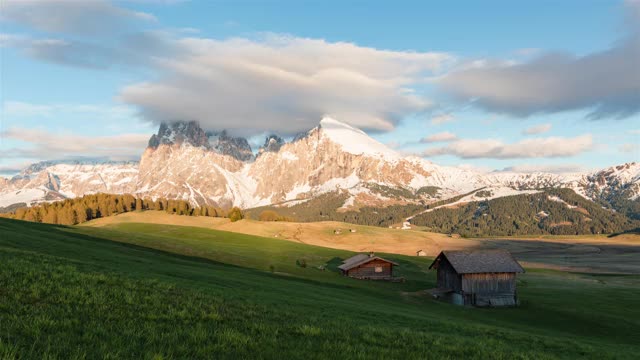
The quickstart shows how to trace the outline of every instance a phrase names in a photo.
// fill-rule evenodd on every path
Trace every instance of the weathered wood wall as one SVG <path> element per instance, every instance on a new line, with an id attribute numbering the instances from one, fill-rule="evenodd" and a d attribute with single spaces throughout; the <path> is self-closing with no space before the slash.
<path id="1" fill-rule="evenodd" d="M 447 288 L 453 290 L 454 292 L 458 292 L 462 291 L 461 276 L 457 274 L 452 266 L 446 258 L 442 258 L 438 264 L 437 273 L 437 286 L 440 288 Z"/>
<path id="2" fill-rule="evenodd" d="M 347 271 L 347 275 L 351 277 L 362 278 L 388 278 L 392 277 L 393 265 L 387 262 L 377 259 L 375 259 L 367 263 L 354 268 Z M 375 272 L 376 267 L 381 267 L 382 272 Z"/>
<path id="3" fill-rule="evenodd" d="M 489 294 L 515 294 L 516 286 L 516 277 L 515 273 L 481 273 L 477 274 L 466 274 L 462 275 L 462 290 L 466 293 L 478 294 L 482 295 Z"/>

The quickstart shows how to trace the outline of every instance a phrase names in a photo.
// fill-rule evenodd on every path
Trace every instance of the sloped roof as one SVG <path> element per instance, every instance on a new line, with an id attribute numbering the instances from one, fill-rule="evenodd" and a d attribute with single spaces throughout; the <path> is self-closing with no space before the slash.
<path id="1" fill-rule="evenodd" d="M 343 264 L 338 267 L 340 269 L 346 271 L 376 259 L 384 261 L 392 264 L 397 266 L 398 264 L 394 262 L 385 259 L 377 256 L 371 256 L 367 254 L 358 254 L 354 256 L 343 261 Z"/>
<path id="2" fill-rule="evenodd" d="M 504 250 L 490 250 L 460 251 L 446 250 L 441 252 L 431 265 L 430 270 L 444 256 L 453 267 L 458 274 L 487 273 L 524 273 L 524 270 L 508 251 Z"/>

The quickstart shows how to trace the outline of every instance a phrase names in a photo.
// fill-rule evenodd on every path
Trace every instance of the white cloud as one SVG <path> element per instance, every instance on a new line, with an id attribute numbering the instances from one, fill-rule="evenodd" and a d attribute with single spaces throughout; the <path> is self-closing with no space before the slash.
<path id="1" fill-rule="evenodd" d="M 50 116 L 52 112 L 53 107 L 49 105 L 35 104 L 23 102 L 15 101 L 5 101 L 3 104 L 3 108 L 2 113 L 6 116 L 28 117 L 37 116 Z"/>
<path id="2" fill-rule="evenodd" d="M 640 144 L 636 143 L 626 143 L 621 145 L 620 145 L 619 149 L 621 152 L 628 153 L 636 153 L 640 152 Z"/>
<path id="3" fill-rule="evenodd" d="M 553 125 L 546 123 L 548 124 L 542 124 L 533 126 L 528 128 L 523 131 L 523 134 L 529 135 L 546 133 L 547 132 L 551 130 L 552 126 Z"/>
<path id="4" fill-rule="evenodd" d="M 131 33 L 114 38 L 115 42 L 101 41 L 93 41 L 72 39 L 46 38 L 39 38 L 25 35 L 0 33 L 0 47 L 9 47 L 17 49 L 27 56 L 37 60 L 68 66 L 96 69 L 104 69 L 116 67 L 131 67 L 138 66 L 147 69 L 152 68 L 157 60 L 163 57 L 187 53 L 188 49 L 181 47 L 173 35 L 180 33 L 179 29 L 177 32 L 163 31 L 145 31 Z"/>
<path id="5" fill-rule="evenodd" d="M 446 132 L 442 132 L 431 135 L 420 140 L 421 144 L 422 143 L 447 142 L 452 141 L 457 139 L 457 136 L 451 132 L 445 131 Z"/>
<path id="6" fill-rule="evenodd" d="M 11 100 L 2 102 L 2 114 L 7 118 L 48 117 L 50 117 L 73 114 L 81 114 L 109 121 L 115 119 L 136 119 L 136 112 L 132 107 L 124 105 L 114 105 L 61 103 L 43 104 Z"/>
<path id="7" fill-rule="evenodd" d="M 40 0 L 36 1 L 22 0 L 3 0 L 0 15 L 0 20 L 29 26 L 42 31 L 58 33 L 71 33 L 82 36 L 86 35 L 107 34 L 123 29 L 133 22 L 144 21 L 152 21 L 157 19 L 152 15 L 147 13 L 134 11 L 116 6 L 107 0 Z"/>
<path id="8" fill-rule="evenodd" d="M 468 102 L 492 112 L 525 117 L 535 114 L 584 109 L 590 111 L 588 118 L 592 119 L 613 118 L 625 118 L 640 112 L 640 71 L 638 71 L 638 60 L 640 56 L 640 14 L 640 1 L 627 1 L 628 19 L 626 36 L 618 41 L 609 49 L 579 57 L 570 54 L 556 52 L 543 54 L 530 62 L 507 65 L 498 65 L 490 61 L 475 67 L 463 69 L 449 73 L 438 81 L 439 88 L 459 100 Z"/>
<path id="9" fill-rule="evenodd" d="M 29 165 L 33 164 L 33 161 L 14 161 L 7 164 L 1 164 L 0 162 L 0 176 L 12 176 L 18 173 L 29 166 Z"/>
<path id="10" fill-rule="evenodd" d="M 478 173 L 487 173 L 493 170 L 493 169 L 487 166 L 481 166 L 473 164 L 469 164 L 465 163 L 466 164 L 460 164 L 456 166 L 456 167 L 461 169 Z"/>
<path id="11" fill-rule="evenodd" d="M 577 164 L 519 164 L 504 168 L 499 171 L 505 172 L 528 173 L 535 173 L 539 172 L 546 173 L 554 173 L 558 174 L 569 173 L 576 173 L 583 172 L 587 170 L 584 166 Z"/>
<path id="12" fill-rule="evenodd" d="M 0 150 L 0 158 L 29 158 L 41 160 L 61 159 L 82 157 L 101 157 L 113 160 L 126 160 L 137 159 L 146 147 L 149 135 L 145 134 L 125 134 L 105 136 L 91 136 L 69 133 L 54 133 L 40 129 L 32 129 L 14 127 L 0 133 L 0 139 L 18 140 L 27 144 L 20 147 Z"/>
<path id="13" fill-rule="evenodd" d="M 424 151 L 423 156 L 453 155 L 462 158 L 494 158 L 498 159 L 521 158 L 543 158 L 564 157 L 573 156 L 589 150 L 594 146 L 591 134 L 586 134 L 571 138 L 555 137 L 528 139 L 513 143 L 503 143 L 502 141 L 493 139 L 484 139 L 480 140 L 472 139 L 464 139 L 452 142 L 447 145 L 442 147 L 430 148 Z"/>
<path id="14" fill-rule="evenodd" d="M 323 116 L 331 116 L 365 130 L 391 131 L 399 121 L 408 115 L 421 114 L 431 107 L 431 102 L 413 89 L 441 73 L 455 60 L 450 54 L 431 52 L 391 51 L 359 46 L 355 44 L 272 34 L 265 34 L 251 38 L 210 39 L 187 36 L 183 31 L 139 31 L 140 27 L 154 19 L 151 15 L 130 10 L 102 0 L 26 2 L 10 0 L 3 10 L 2 19 L 51 33 L 63 33 L 62 38 L 12 35 L 0 35 L 0 45 L 15 47 L 31 58 L 63 65 L 99 69 L 127 66 L 139 66 L 158 75 L 154 80 L 130 85 L 120 90 L 118 98 L 127 104 L 136 105 L 144 119 L 156 123 L 180 120 L 199 121 L 204 128 L 214 130 L 225 129 L 234 134 L 248 136 L 271 131 L 286 135 L 292 135 L 313 128 Z M 110 36 L 103 39 L 93 34 Z"/>
<path id="15" fill-rule="evenodd" d="M 157 81 L 131 85 L 121 90 L 120 99 L 128 104 L 137 105 L 145 118 L 156 122 L 182 120 L 198 120 L 206 129 L 226 129 L 236 134 L 248 136 L 271 130 L 287 136 L 311 129 L 325 114 L 366 130 L 389 131 L 405 116 L 423 111 L 430 107 L 431 103 L 411 90 L 411 86 L 426 76 L 439 71 L 451 58 L 448 54 L 389 51 L 358 46 L 354 44 L 269 34 L 258 40 L 236 38 L 225 40 L 190 38 L 180 40 L 180 46 L 188 50 L 175 57 L 161 59 L 159 70 L 165 75 Z"/>
<path id="16" fill-rule="evenodd" d="M 432 117 L 431 120 L 431 124 L 436 125 L 438 125 L 454 121 L 455 119 L 454 115 L 447 113 L 442 113 L 444 114 L 439 114 Z"/>

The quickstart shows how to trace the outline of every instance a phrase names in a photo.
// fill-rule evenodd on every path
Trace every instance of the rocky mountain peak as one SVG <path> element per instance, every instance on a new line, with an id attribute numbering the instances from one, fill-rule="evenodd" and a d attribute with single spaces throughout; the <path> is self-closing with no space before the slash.
<path id="1" fill-rule="evenodd" d="M 214 132 L 205 132 L 196 121 L 184 122 L 186 121 L 178 121 L 168 124 L 163 122 L 160 126 L 157 134 L 152 135 L 148 143 L 148 147 L 155 149 L 162 145 L 179 145 L 186 144 L 233 157 L 241 161 L 249 161 L 254 157 L 250 146 L 246 138 L 229 136 L 226 131 Z"/>
<path id="2" fill-rule="evenodd" d="M 230 156 L 241 161 L 248 161 L 253 159 L 253 153 L 251 147 L 246 139 L 241 137 L 235 137 L 229 136 L 227 132 L 224 130 L 220 132 L 207 132 L 209 146 L 216 151 L 221 154 Z"/>
<path id="3" fill-rule="evenodd" d="M 156 148 L 160 145 L 181 145 L 185 143 L 197 147 L 202 147 L 209 148 L 209 144 L 207 136 L 204 130 L 200 126 L 198 122 L 194 121 L 187 122 L 185 121 L 178 121 L 170 124 L 162 123 L 159 128 L 158 133 L 153 135 L 149 140 L 148 147 Z"/>
<path id="4" fill-rule="evenodd" d="M 268 152 L 278 152 L 280 149 L 285 143 L 284 139 L 274 134 L 268 135 L 265 139 L 264 145 L 259 149 L 259 153 Z"/>

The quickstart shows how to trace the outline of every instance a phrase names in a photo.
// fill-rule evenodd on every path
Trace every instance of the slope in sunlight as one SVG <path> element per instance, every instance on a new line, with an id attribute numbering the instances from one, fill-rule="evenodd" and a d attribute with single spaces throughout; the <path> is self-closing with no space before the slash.
<path id="1" fill-rule="evenodd" d="M 104 229 L 78 229 L 0 219 L 0 229 L 6 236 L 0 237 L 0 289 L 0 307 L 12 311 L 0 311 L 0 322 L 6 325 L 0 335 L 1 358 L 145 357 L 186 358 L 236 358 L 260 356 L 266 358 L 298 358 L 312 347 L 319 358 L 338 353 L 352 359 L 373 352 L 392 358 L 425 356 L 478 358 L 551 357 L 561 353 L 569 357 L 630 357 L 638 351 L 635 335 L 639 330 L 634 302 L 639 295 L 637 279 L 609 276 L 605 283 L 592 276 L 528 271 L 519 287 L 522 307 L 498 311 L 474 311 L 433 301 L 420 290 L 434 285 L 434 273 L 425 272 L 429 260 L 394 256 L 407 280 L 405 284 L 358 281 L 340 276 L 332 268 L 349 253 L 300 244 L 195 228 L 133 224 Z M 309 267 L 296 266 L 296 259 L 307 257 Z M 314 264 L 327 264 L 328 271 L 317 270 Z M 601 306 L 615 301 L 616 306 Z"/>

